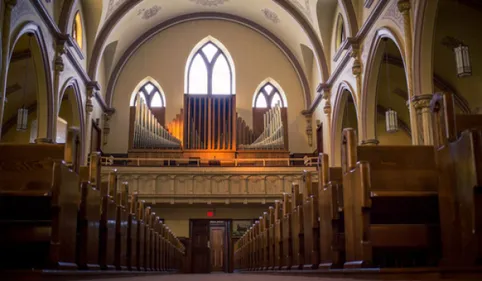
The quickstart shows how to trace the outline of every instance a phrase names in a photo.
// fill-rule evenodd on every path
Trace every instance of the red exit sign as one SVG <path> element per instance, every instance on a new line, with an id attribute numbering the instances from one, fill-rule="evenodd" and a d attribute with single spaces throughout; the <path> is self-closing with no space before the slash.
<path id="1" fill-rule="evenodd" d="M 214 211 L 207 211 L 207 215 L 206 213 L 207 217 L 214 217 Z"/>

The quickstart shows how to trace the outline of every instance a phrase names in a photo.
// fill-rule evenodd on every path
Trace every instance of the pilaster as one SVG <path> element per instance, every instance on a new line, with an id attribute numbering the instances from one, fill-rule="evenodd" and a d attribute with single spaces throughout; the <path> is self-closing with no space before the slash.
<path id="1" fill-rule="evenodd" d="M 434 145 L 433 131 L 433 127 L 432 116 L 430 108 L 430 104 L 433 94 L 427 94 L 425 95 L 418 95 L 412 98 L 412 102 L 416 110 L 417 116 L 420 121 L 422 129 L 421 133 L 423 137 L 422 143 L 419 143 L 425 145 Z"/>
<path id="2" fill-rule="evenodd" d="M 3 18 L 2 37 L 2 50 L 1 57 L 0 84 L 0 140 L 1 138 L 2 127 L 3 121 L 4 112 L 6 97 L 7 70 L 9 62 L 8 58 L 10 42 L 11 21 L 12 11 L 17 4 L 17 0 L 7 0 L 3 1 L 5 6 Z"/>

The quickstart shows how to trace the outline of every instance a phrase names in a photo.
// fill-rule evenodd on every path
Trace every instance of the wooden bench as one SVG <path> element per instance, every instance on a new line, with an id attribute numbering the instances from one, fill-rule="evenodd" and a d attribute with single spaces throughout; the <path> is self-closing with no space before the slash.
<path id="1" fill-rule="evenodd" d="M 320 154 L 318 162 L 319 183 L 319 204 L 318 202 L 320 221 L 319 225 L 320 251 L 320 263 L 319 267 L 324 269 L 337 268 L 343 267 L 345 259 L 344 219 L 343 198 L 342 173 L 341 167 L 329 167 L 329 159 L 327 154 Z"/>
<path id="2" fill-rule="evenodd" d="M 282 203 L 278 200 L 275 201 L 274 212 L 274 241 L 274 268 L 272 269 L 278 270 L 282 268 L 283 264 L 283 235 L 282 228 L 283 230 L 282 223 Z"/>
<path id="3" fill-rule="evenodd" d="M 283 196 L 283 217 L 281 220 L 282 238 L 281 236 L 282 245 L 281 249 L 282 253 L 282 270 L 290 270 L 293 265 L 293 256 L 292 221 L 292 216 L 291 212 L 292 208 L 291 195 L 284 193 Z"/>
<path id="4" fill-rule="evenodd" d="M 469 267 L 482 264 L 482 115 L 468 115 L 456 114 L 452 94 L 434 95 L 431 103 L 434 125 L 434 139 L 437 150 L 437 157 L 439 169 L 439 187 L 441 226 L 443 245 L 443 257 L 440 266 L 451 267 Z"/>
<path id="5" fill-rule="evenodd" d="M 294 183 L 292 187 L 292 196 L 291 198 L 292 202 L 291 225 L 291 231 L 292 251 L 293 255 L 292 258 L 293 262 L 292 269 L 303 269 L 305 264 L 304 245 L 304 233 L 303 202 L 299 184 Z"/>
<path id="6" fill-rule="evenodd" d="M 145 211 L 144 222 L 145 222 L 144 227 L 144 250 L 143 267 L 145 271 L 150 271 L 150 266 L 151 246 L 151 231 L 150 220 L 151 212 L 151 207 L 146 207 L 144 213 Z"/>
<path id="7" fill-rule="evenodd" d="M 271 206 L 270 206 L 268 210 L 268 247 L 267 245 L 268 251 L 268 265 L 267 269 L 272 271 L 275 267 L 275 250 L 276 246 L 275 223 L 275 207 Z M 274 205 L 278 204 L 279 207 L 279 201 L 277 201 Z"/>
<path id="8" fill-rule="evenodd" d="M 143 200 L 138 202 L 137 211 L 137 239 L 136 244 L 137 266 L 137 270 L 141 271 L 145 271 L 145 259 L 146 245 L 145 241 L 146 237 L 145 235 L 146 231 L 146 225 L 144 220 L 145 218 L 145 201 Z"/>
<path id="9" fill-rule="evenodd" d="M 311 172 L 305 171 L 304 170 L 302 183 L 303 187 L 303 199 L 302 203 L 303 213 L 304 255 L 304 268 L 309 269 L 317 269 L 319 265 L 319 259 L 320 255 L 319 250 L 319 222 L 318 193 L 318 183 L 313 181 Z"/>
<path id="10" fill-rule="evenodd" d="M 82 183 L 81 188 L 82 195 L 79 213 L 79 233 L 80 235 L 77 244 L 78 264 L 80 269 L 98 270 L 100 268 L 99 261 L 99 240 L 100 236 L 99 223 L 101 219 L 101 192 L 99 183 L 101 182 L 100 169 L 100 153 L 92 153 L 89 157 L 90 165 L 80 167 L 79 171 Z"/>
<path id="11" fill-rule="evenodd" d="M 438 174 L 434 156 L 434 148 L 429 146 L 357 146 L 356 132 L 352 129 L 345 129 L 343 133 L 342 161 L 343 177 L 343 198 L 345 222 L 346 261 L 344 266 L 348 268 L 358 267 L 401 267 L 436 266 L 440 257 L 440 240 L 438 204 Z"/>
<path id="12" fill-rule="evenodd" d="M 77 221 L 81 198 L 80 178 L 72 168 L 78 167 L 75 157 L 67 154 L 72 152 L 70 145 L 52 144 L 0 144 L 0 269 L 77 269 L 77 256 L 76 252 L 77 238 Z M 69 159 L 74 162 L 66 163 L 63 159 Z"/>
<path id="13" fill-rule="evenodd" d="M 138 232 L 139 231 L 138 224 L 137 210 L 138 206 L 138 193 L 134 193 L 130 195 L 128 222 L 127 241 L 127 266 L 128 270 L 138 270 L 139 265 L 138 252 L 138 243 L 137 243 L 139 235 Z"/>
<path id="14" fill-rule="evenodd" d="M 129 212 L 127 208 L 128 204 L 128 196 L 129 188 L 127 182 L 122 182 L 120 188 L 120 192 L 117 193 L 116 200 L 117 207 L 116 210 L 116 235 L 115 242 L 116 246 L 115 257 L 115 261 L 114 265 L 117 270 L 127 270 L 128 260 L 128 234 Z"/>
<path id="15" fill-rule="evenodd" d="M 117 170 L 115 169 L 109 173 L 107 182 L 102 182 L 101 187 L 101 195 L 102 199 L 101 210 L 101 219 L 99 224 L 100 232 L 100 239 L 99 262 L 101 269 L 106 270 L 112 270 L 116 269 L 116 240 L 117 232 L 116 234 L 117 222 L 117 205 L 116 201 L 117 193 Z"/>

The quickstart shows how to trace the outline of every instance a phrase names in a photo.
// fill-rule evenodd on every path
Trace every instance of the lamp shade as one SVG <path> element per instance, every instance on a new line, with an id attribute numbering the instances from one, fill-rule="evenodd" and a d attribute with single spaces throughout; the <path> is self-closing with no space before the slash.
<path id="1" fill-rule="evenodd" d="M 397 112 L 391 109 L 388 109 L 386 112 L 386 131 L 389 133 L 394 133 L 398 131 L 398 117 Z"/>
<path id="2" fill-rule="evenodd" d="M 28 118 L 28 109 L 23 107 L 18 109 L 17 118 L 17 131 L 25 131 L 27 130 Z"/>
<path id="3" fill-rule="evenodd" d="M 461 44 L 454 48 L 454 50 L 456 61 L 457 73 L 458 77 L 467 77 L 472 75 L 471 63 L 470 60 L 469 49 L 467 45 Z"/>

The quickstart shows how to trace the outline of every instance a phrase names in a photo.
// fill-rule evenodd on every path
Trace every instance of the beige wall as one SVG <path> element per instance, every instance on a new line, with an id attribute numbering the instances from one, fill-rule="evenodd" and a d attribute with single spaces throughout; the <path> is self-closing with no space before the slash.
<path id="1" fill-rule="evenodd" d="M 152 211 L 156 212 L 156 215 L 163 219 L 169 228 L 179 237 L 189 237 L 189 219 L 214 219 L 212 220 L 220 219 L 256 219 L 266 211 L 269 205 L 256 205 L 246 205 L 231 207 L 225 206 L 227 207 L 214 207 L 207 205 L 195 205 L 189 206 L 183 205 L 175 206 L 159 206 L 161 207 L 154 206 Z M 208 218 L 206 214 L 209 210 L 214 210 L 215 214 L 214 218 Z"/>
<path id="2" fill-rule="evenodd" d="M 116 86 L 113 102 L 116 112 L 111 121 L 111 130 L 108 144 L 103 150 L 107 152 L 126 152 L 128 144 L 128 116 L 129 102 L 132 92 L 141 80 L 149 75 L 158 81 L 165 93 L 167 106 L 166 115 L 166 120 L 171 121 L 183 106 L 185 66 L 189 55 L 196 44 L 209 35 L 219 40 L 229 51 L 235 64 L 236 80 L 237 110 L 238 114 L 252 125 L 252 100 L 254 92 L 261 82 L 270 76 L 280 84 L 286 94 L 288 101 L 289 136 L 290 150 L 294 152 L 310 152 L 305 134 L 305 119 L 300 113 L 304 108 L 304 102 L 301 85 L 294 69 L 282 52 L 268 40 L 258 33 L 239 24 L 215 20 L 204 20 L 190 22 L 178 25 L 160 33 L 141 47 L 128 62 L 120 76 Z"/>

